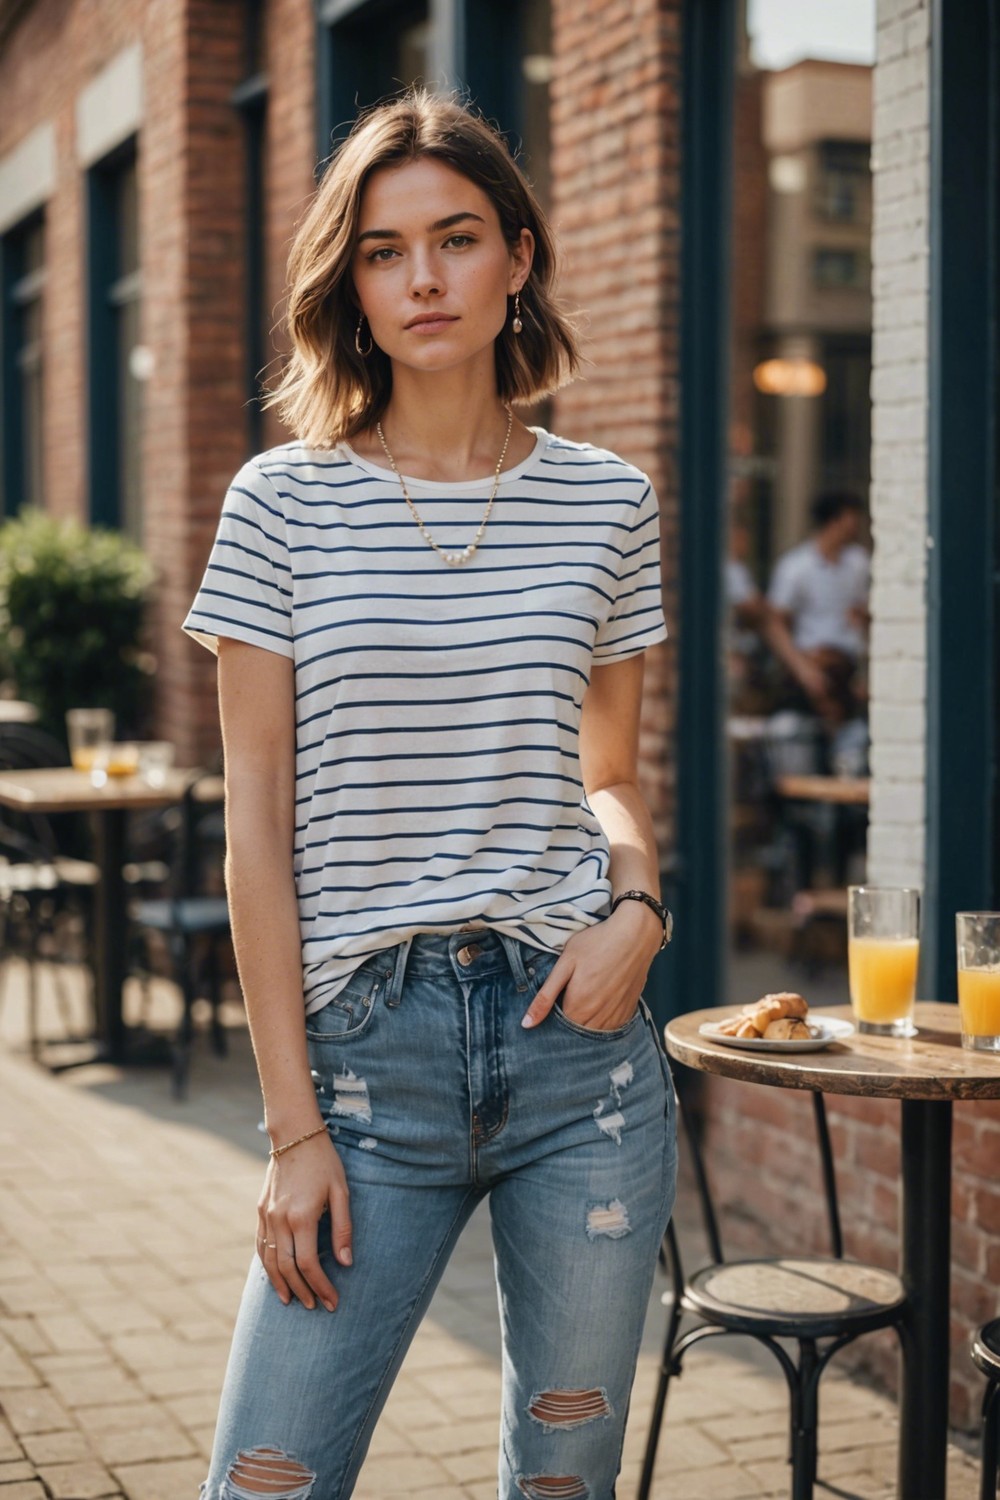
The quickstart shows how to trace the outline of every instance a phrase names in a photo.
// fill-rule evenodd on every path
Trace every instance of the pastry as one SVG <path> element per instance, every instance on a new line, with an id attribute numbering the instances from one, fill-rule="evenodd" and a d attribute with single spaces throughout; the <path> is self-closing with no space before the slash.
<path id="1" fill-rule="evenodd" d="M 763 1034 L 766 1039 L 793 1040 L 811 1040 L 812 1033 L 804 1021 L 798 1017 L 786 1016 L 772 1021 L 766 1028 Z"/>
<path id="2" fill-rule="evenodd" d="M 767 995 L 745 1006 L 739 1014 L 719 1022 L 716 1029 L 721 1034 L 750 1039 L 759 1038 L 766 1035 L 772 1037 L 803 1038 L 811 1035 L 803 1020 L 808 1010 L 807 1002 L 798 994 L 791 992 L 780 992 Z M 793 1021 L 799 1029 L 774 1031 L 772 1027 L 786 1021 Z"/>

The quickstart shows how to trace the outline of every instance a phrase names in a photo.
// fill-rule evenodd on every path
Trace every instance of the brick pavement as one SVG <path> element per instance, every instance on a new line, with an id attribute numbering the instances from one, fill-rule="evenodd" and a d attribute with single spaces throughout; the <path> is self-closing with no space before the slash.
<path id="1" fill-rule="evenodd" d="M 257 1128 L 259 1101 L 246 1031 L 234 1010 L 231 1055 L 219 1061 L 198 1048 L 188 1103 L 172 1102 L 165 1073 L 92 1067 L 53 1078 L 27 1061 L 20 1032 L 25 1007 L 13 965 L 0 1023 L 0 1500 L 192 1500 L 204 1475 L 230 1330 L 251 1247 L 265 1145 Z M 499 1351 L 487 1215 L 477 1213 L 455 1254 L 393 1391 L 356 1491 L 357 1500 L 494 1500 Z M 660 1453 L 657 1494 L 668 1500 L 767 1500 L 788 1495 L 785 1385 L 756 1354 L 729 1340 L 694 1356 L 672 1395 Z M 820 1496 L 835 1500 L 886 1500 L 894 1494 L 895 1420 L 891 1402 L 832 1371 L 824 1381 Z M 626 1445 L 619 1500 L 635 1492 L 662 1322 L 658 1299 L 651 1306 Z M 956 1447 L 951 1458 L 950 1500 L 972 1500 L 977 1493 L 974 1461 Z M 157 1005 L 170 1016 L 170 997 L 161 994 Z"/>

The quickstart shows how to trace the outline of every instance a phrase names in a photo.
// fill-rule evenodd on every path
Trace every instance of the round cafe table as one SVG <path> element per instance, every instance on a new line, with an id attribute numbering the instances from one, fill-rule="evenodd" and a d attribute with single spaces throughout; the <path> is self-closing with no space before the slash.
<path id="1" fill-rule="evenodd" d="M 734 1014 L 733 1005 L 689 1013 L 669 1023 L 665 1033 L 667 1051 L 678 1061 L 700 1071 L 757 1084 L 901 1101 L 901 1218 L 900 1273 L 910 1297 L 901 1367 L 898 1493 L 902 1500 L 942 1500 L 946 1495 L 946 1461 L 948 1424 L 952 1101 L 1000 1098 L 1000 1056 L 964 1050 L 961 1046 L 958 1010 L 952 1005 L 918 1001 L 915 1014 L 918 1036 L 908 1040 L 853 1034 L 844 1041 L 814 1052 L 784 1053 L 739 1050 L 698 1035 L 701 1024 Z M 819 1010 L 813 1015 L 852 1020 L 849 1006 Z"/>

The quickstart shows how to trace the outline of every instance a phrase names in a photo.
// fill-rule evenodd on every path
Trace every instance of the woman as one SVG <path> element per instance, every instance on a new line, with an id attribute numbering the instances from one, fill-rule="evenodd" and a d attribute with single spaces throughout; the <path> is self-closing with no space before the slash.
<path id="1" fill-rule="evenodd" d="M 288 319 L 294 354 L 274 399 L 297 439 L 247 462 L 230 487 L 206 577 L 185 626 L 217 650 L 227 780 L 228 878 L 234 937 L 273 1149 L 258 1207 L 258 1248 L 241 1303 L 205 1496 L 350 1496 L 383 1402 L 457 1237 L 479 1200 L 489 1195 L 505 1348 L 499 1495 L 607 1500 L 613 1493 L 643 1318 L 675 1183 L 674 1114 L 662 1052 L 640 994 L 651 959 L 667 938 L 651 821 L 635 783 L 643 648 L 662 638 L 656 502 L 647 478 L 611 454 L 522 425 L 511 409 L 558 386 L 576 367 L 575 339 L 552 299 L 553 247 L 541 210 L 498 135 L 461 106 L 417 91 L 364 116 L 332 162 L 291 249 Z"/>

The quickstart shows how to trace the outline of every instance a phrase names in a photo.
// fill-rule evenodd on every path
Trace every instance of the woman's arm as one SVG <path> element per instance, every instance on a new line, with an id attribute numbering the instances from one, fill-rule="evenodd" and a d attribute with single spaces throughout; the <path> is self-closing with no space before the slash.
<path id="1" fill-rule="evenodd" d="M 659 897 L 658 859 L 651 818 L 638 785 L 638 751 L 644 653 L 623 660 L 594 666 L 582 711 L 580 738 L 582 778 L 589 803 L 608 839 L 611 853 L 610 874 L 613 897 L 625 890 L 640 889 Z M 662 925 L 654 912 L 642 902 L 626 901 L 604 921 L 574 934 L 566 943 L 562 955 L 527 1010 L 522 1025 L 535 1025 L 545 1017 L 562 990 L 564 1012 L 579 1024 L 598 1030 L 614 1030 L 634 1014 L 652 959 L 662 940 Z"/>
<path id="2" fill-rule="evenodd" d="M 338 1296 L 318 1264 L 316 1225 L 326 1207 L 332 1212 L 335 1250 L 342 1263 L 349 1264 L 351 1232 L 346 1182 L 340 1160 L 326 1133 L 313 1086 L 305 1039 L 300 926 L 293 868 L 295 758 L 294 674 L 291 659 L 235 640 L 219 640 L 219 690 L 226 773 L 226 875 L 235 950 L 264 1101 L 266 1128 L 275 1148 L 317 1129 L 319 1133 L 278 1158 L 271 1157 L 258 1207 L 259 1252 L 275 1288 L 287 1303 L 293 1294 L 312 1307 L 314 1292 L 332 1311 Z"/>

